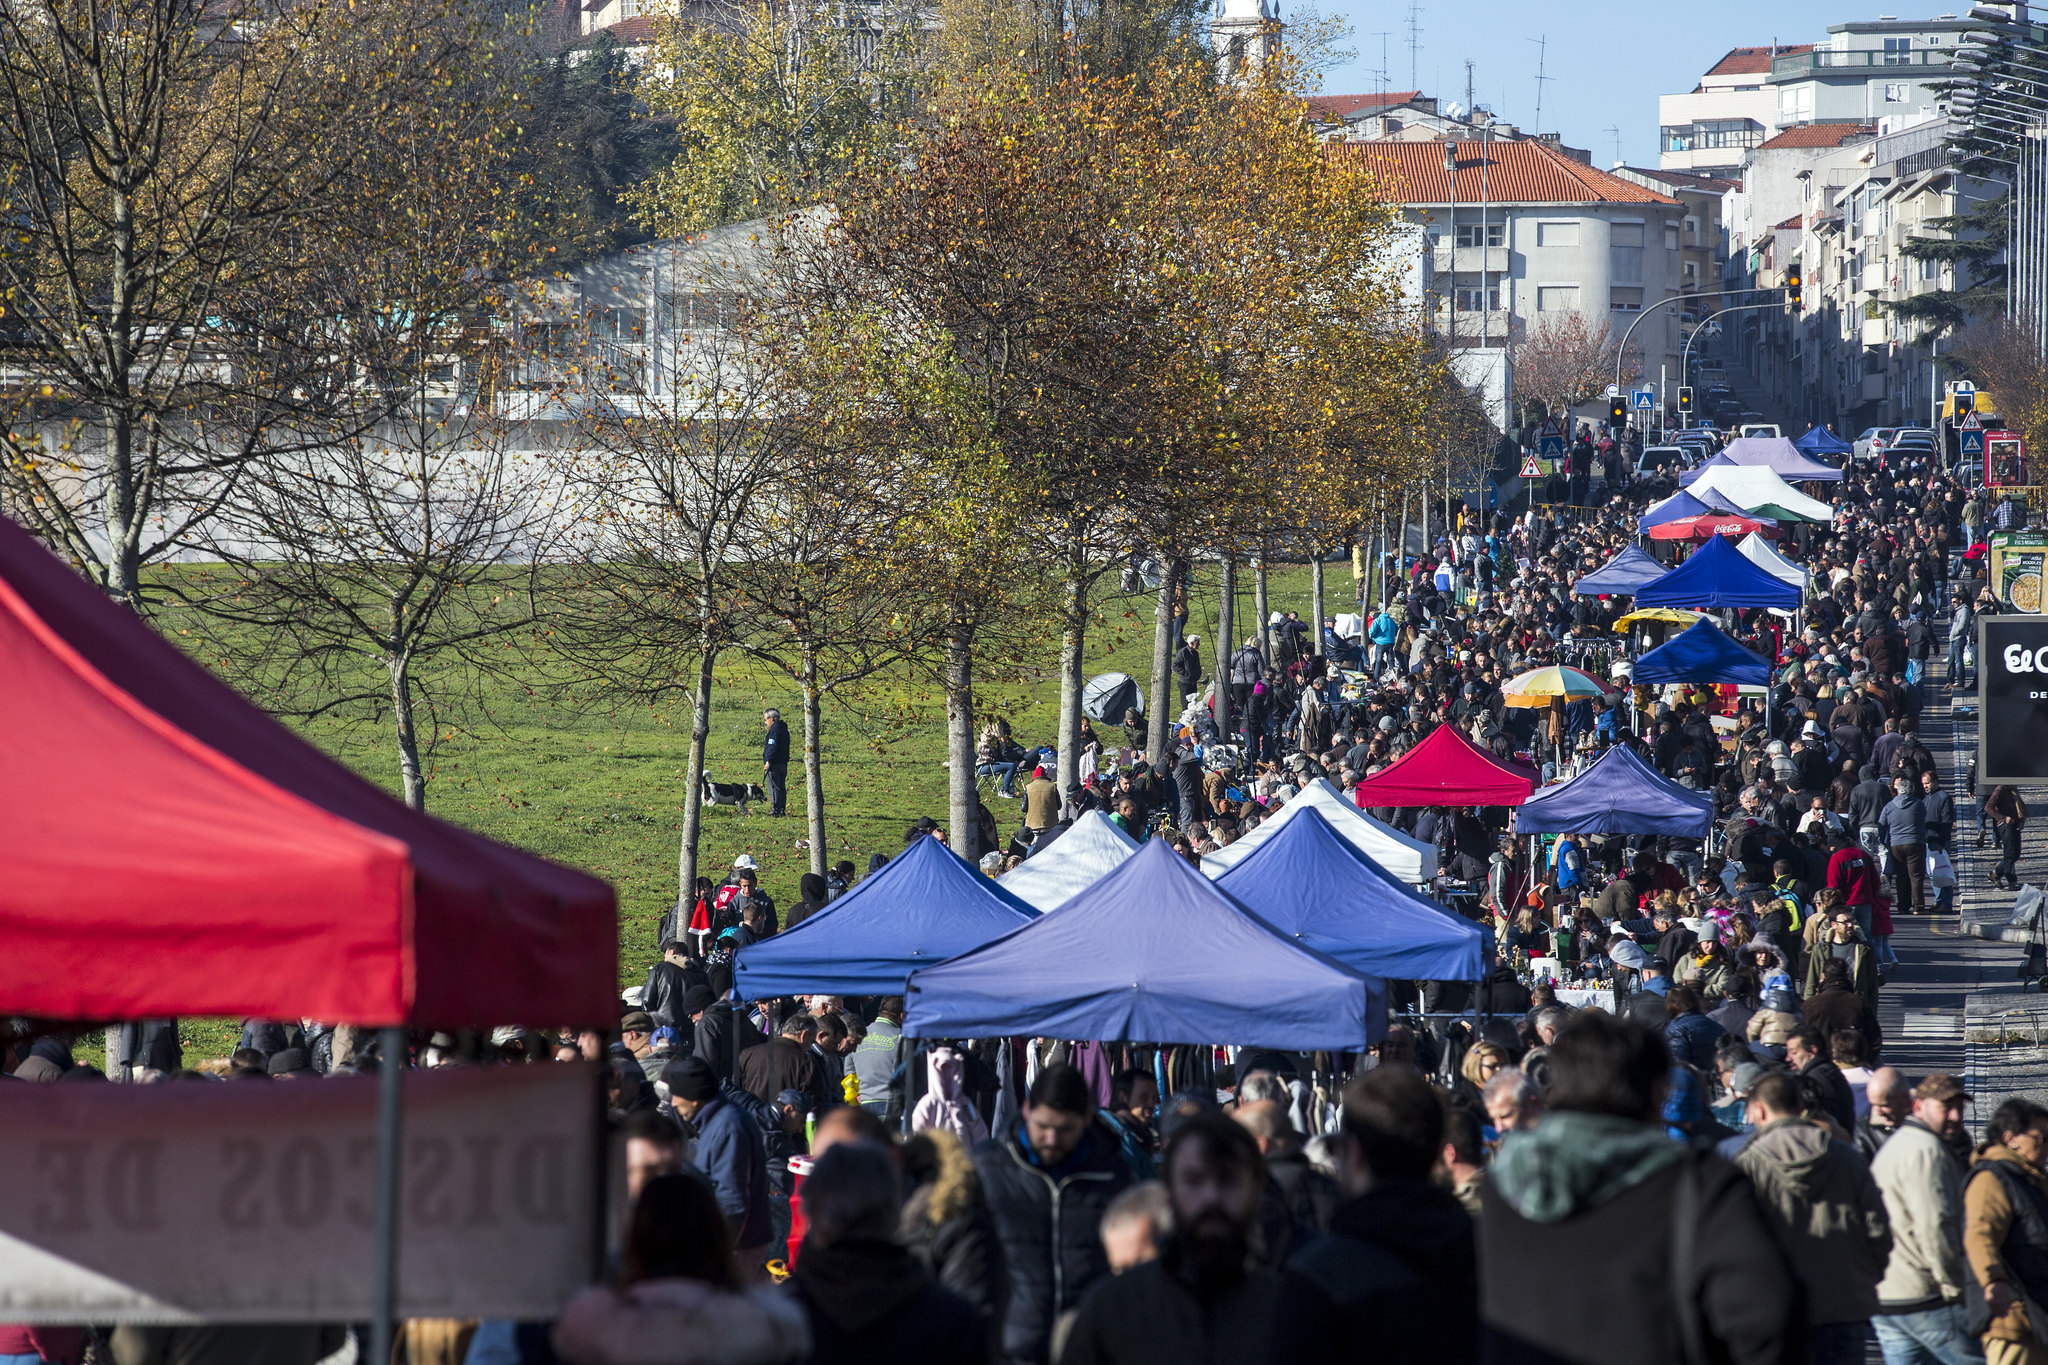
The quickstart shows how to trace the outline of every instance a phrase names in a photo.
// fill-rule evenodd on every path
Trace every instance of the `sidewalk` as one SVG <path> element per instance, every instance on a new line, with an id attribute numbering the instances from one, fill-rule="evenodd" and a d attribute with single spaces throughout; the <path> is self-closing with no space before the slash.
<path id="1" fill-rule="evenodd" d="M 2003 1099 L 2020 1094 L 2048 1104 L 2048 998 L 2019 977 L 2026 948 L 2006 938 L 2013 893 L 1997 890 L 1991 878 L 1997 850 L 1976 848 L 1975 816 L 1963 786 L 1977 738 L 1975 696 L 1966 692 L 1953 708 L 1945 684 L 1936 683 L 1922 717 L 1923 739 L 1939 757 L 1959 812 L 1956 840 L 1958 916 L 1901 917 L 1895 921 L 1894 945 L 1905 964 L 1890 977 L 1880 999 L 1880 1021 L 1886 1035 L 1885 1060 L 1915 1078 L 1935 1070 L 1960 1074 L 1975 1099 L 1970 1115 L 1974 1133 Z M 2023 858 L 2021 876 L 2030 872 Z"/>

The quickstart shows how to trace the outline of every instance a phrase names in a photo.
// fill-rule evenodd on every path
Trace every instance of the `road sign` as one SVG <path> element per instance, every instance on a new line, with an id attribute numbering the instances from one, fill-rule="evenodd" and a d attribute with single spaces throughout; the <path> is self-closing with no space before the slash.
<path id="1" fill-rule="evenodd" d="M 1550 433 L 1546 433 L 1539 438 L 1538 451 L 1545 458 L 1561 456 L 1565 453 L 1565 441 L 1562 435 Z"/>
<path id="2" fill-rule="evenodd" d="M 1953 381 L 1948 387 L 1951 394 L 1975 394 L 1976 390 L 1973 381 Z"/>
<path id="3" fill-rule="evenodd" d="M 1618 386 L 1614 384 L 1609 384 L 1605 390 L 1605 397 L 1612 398 L 1619 394 L 1620 390 Z"/>
<path id="4" fill-rule="evenodd" d="M 1655 391 L 1648 388 L 1640 388 L 1632 391 L 1631 400 L 1632 407 L 1639 410 L 1653 410 L 1657 405 Z"/>
<path id="5" fill-rule="evenodd" d="M 1520 477 L 1527 479 L 1545 477 L 1536 456 L 1532 454 L 1524 456 L 1521 464 Z"/>
<path id="6" fill-rule="evenodd" d="M 1977 429 L 1964 428 L 1959 432 L 1960 452 L 1965 457 L 1980 457 L 1984 454 L 1985 444 L 1985 433 L 1981 428 Z"/>

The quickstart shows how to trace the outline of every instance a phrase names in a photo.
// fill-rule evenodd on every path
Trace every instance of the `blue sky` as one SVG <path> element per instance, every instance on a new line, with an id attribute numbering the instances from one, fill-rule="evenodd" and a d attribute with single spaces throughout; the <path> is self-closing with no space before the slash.
<path id="1" fill-rule="evenodd" d="M 1622 3 L 1613 0 L 1416 0 L 1417 42 L 1411 85 L 1407 0 L 1319 0 L 1317 7 L 1351 23 L 1356 60 L 1326 76 L 1322 91 L 1332 94 L 1419 88 L 1448 102 L 1465 98 L 1465 59 L 1472 59 L 1474 100 L 1524 129 L 1533 131 L 1537 114 L 1539 38 L 1545 38 L 1540 130 L 1561 132 L 1567 144 L 1591 150 L 1596 166 L 1613 161 L 1618 127 L 1622 156 L 1633 164 L 1656 165 L 1657 95 L 1691 90 L 1699 75 L 1733 46 L 1822 41 L 1827 24 L 1877 16 L 1879 9 L 1840 9 L 1799 0 L 1769 5 L 1759 0 L 1720 0 L 1686 5 Z M 1942 6 L 1881 8 L 1902 17 L 1930 17 L 1939 10 L 1967 9 L 1968 0 Z M 1386 81 L 1380 76 L 1384 43 Z"/>

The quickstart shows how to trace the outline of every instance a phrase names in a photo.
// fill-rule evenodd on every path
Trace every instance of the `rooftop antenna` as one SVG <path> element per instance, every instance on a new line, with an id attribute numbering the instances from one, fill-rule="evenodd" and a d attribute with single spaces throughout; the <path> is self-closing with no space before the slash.
<path id="1" fill-rule="evenodd" d="M 1382 60 L 1375 74 L 1378 80 L 1378 93 L 1383 99 L 1388 92 L 1390 80 L 1390 70 L 1388 60 L 1388 42 L 1392 31 L 1380 31 L 1375 36 L 1382 38 Z"/>
<path id="2" fill-rule="evenodd" d="M 1547 53 L 1547 34 L 1533 40 L 1539 43 L 1539 69 L 1535 79 L 1537 86 L 1534 120 L 1530 129 L 1530 136 L 1535 137 L 1541 133 L 1541 111 L 1543 103 L 1544 85 L 1550 79 L 1545 73 L 1545 60 Z"/>
<path id="3" fill-rule="evenodd" d="M 1410 88 L 1417 88 L 1417 55 L 1421 46 L 1420 37 L 1420 0 L 1410 0 L 1406 20 L 1410 61 Z"/>
<path id="4" fill-rule="evenodd" d="M 1473 72 L 1474 64 L 1473 59 L 1464 59 L 1465 77 L 1465 98 L 1464 102 L 1468 118 L 1473 118 L 1476 122 L 1473 83 Z"/>
<path id="5" fill-rule="evenodd" d="M 1613 137 L 1615 147 L 1614 164 L 1618 165 L 1622 163 L 1621 148 L 1621 135 L 1618 127 L 1610 125 L 1605 131 Z"/>

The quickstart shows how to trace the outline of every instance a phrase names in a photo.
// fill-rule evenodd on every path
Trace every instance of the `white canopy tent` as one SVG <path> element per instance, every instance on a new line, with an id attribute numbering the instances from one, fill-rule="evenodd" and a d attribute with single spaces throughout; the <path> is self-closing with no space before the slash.
<path id="1" fill-rule="evenodd" d="M 1417 884 L 1433 879 L 1438 871 L 1435 847 L 1414 839 L 1368 816 L 1327 779 L 1320 779 L 1290 798 L 1277 814 L 1258 825 L 1254 830 L 1222 850 L 1202 855 L 1202 871 L 1213 878 L 1240 861 L 1280 829 L 1303 808 L 1314 807 L 1329 821 L 1336 833 L 1401 882 Z"/>
<path id="2" fill-rule="evenodd" d="M 1040 911 L 1052 910 L 1105 875 L 1136 851 L 1138 844 L 1102 811 L 1087 811 L 1046 848 L 998 879 L 1000 887 Z"/>
<path id="3" fill-rule="evenodd" d="M 1771 508 L 1795 518 L 1826 523 L 1833 518 L 1832 506 L 1792 488 L 1775 470 L 1764 467 L 1721 466 L 1706 470 L 1688 489 L 1695 494 L 1711 488 L 1744 509 L 1770 516 L 1779 515 Z"/>
<path id="4" fill-rule="evenodd" d="M 1737 544 L 1738 551 L 1751 561 L 1781 581 L 1804 590 L 1810 586 L 1810 572 L 1805 566 L 1788 561 L 1760 535 L 1751 532 Z"/>

